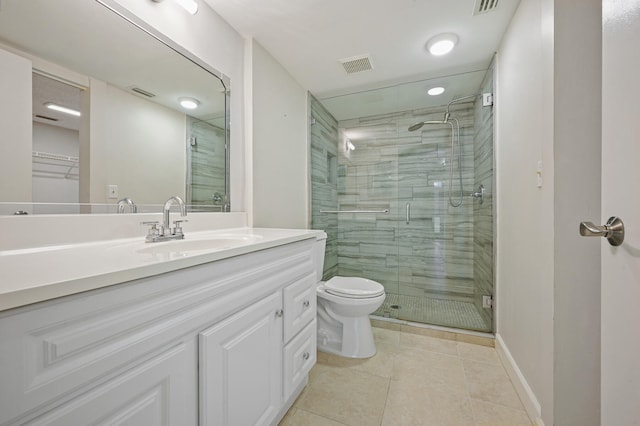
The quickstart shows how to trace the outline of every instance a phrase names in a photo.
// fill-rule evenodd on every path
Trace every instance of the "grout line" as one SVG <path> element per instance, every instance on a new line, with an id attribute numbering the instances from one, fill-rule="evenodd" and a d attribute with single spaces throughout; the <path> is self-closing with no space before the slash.
<path id="1" fill-rule="evenodd" d="M 391 385 L 391 376 L 387 381 L 387 390 L 385 400 L 385 404 L 381 414 L 381 416 L 379 420 L 379 426 L 382 426 L 383 421 L 385 416 L 388 405 Z M 395 353 L 394 355 L 394 363 L 395 361 Z"/>
<path id="2" fill-rule="evenodd" d="M 469 384 L 469 380 L 466 368 L 465 368 L 463 359 L 460 355 L 459 358 L 462 365 L 465 381 L 465 385 L 467 393 L 467 398 L 471 411 L 473 419 L 474 425 L 477 425 L 477 419 L 475 410 L 473 405 L 472 398 L 470 393 Z M 458 352 L 459 354 L 459 349 Z"/>

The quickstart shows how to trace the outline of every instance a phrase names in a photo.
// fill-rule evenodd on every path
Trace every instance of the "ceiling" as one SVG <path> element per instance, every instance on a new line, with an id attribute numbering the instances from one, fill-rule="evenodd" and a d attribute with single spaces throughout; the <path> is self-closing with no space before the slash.
<path id="1" fill-rule="evenodd" d="M 204 0 L 233 27 L 243 35 L 252 37 L 276 58 L 294 77 L 300 84 L 321 100 L 374 89 L 396 87 L 402 84 L 465 74 L 475 71 L 486 70 L 517 7 L 520 0 L 495 0 L 498 6 L 483 14 L 473 14 L 481 0 L 230 0 Z M 424 48 L 430 38 L 441 33 L 455 33 L 460 40 L 452 53 L 439 57 L 431 56 Z M 348 75 L 339 61 L 363 54 L 370 54 L 373 69 Z"/>
<path id="2" fill-rule="evenodd" d="M 224 116 L 225 106 L 224 87 L 218 78 L 158 41 L 96 1 L 58 0 L 1 0 L 0 17 L 0 46 L 4 45 L 32 55 L 81 74 L 102 80 L 144 99 L 150 99 L 135 92 L 134 87 L 153 94 L 153 101 L 179 111 L 178 98 L 186 96 L 196 98 L 202 103 L 197 110 L 188 111 L 190 115 L 206 121 L 214 122 Z M 70 128 L 77 128 L 79 120 L 61 120 L 62 115 L 47 110 L 45 115 L 41 109 L 43 102 L 53 101 L 79 110 L 78 89 L 47 78 L 34 78 L 34 114 L 61 119 L 57 122 L 45 119 L 35 120 Z"/>

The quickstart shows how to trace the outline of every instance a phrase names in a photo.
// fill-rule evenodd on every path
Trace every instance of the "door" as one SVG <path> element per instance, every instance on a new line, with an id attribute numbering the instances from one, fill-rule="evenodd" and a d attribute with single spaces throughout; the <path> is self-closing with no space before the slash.
<path id="1" fill-rule="evenodd" d="M 281 404 L 282 374 L 282 297 L 279 291 L 256 303 L 205 330 L 199 334 L 200 398 L 200 424 L 220 426 L 251 425 L 269 425 L 278 413 Z"/>
<path id="2" fill-rule="evenodd" d="M 640 97 L 640 55 L 637 48 L 640 37 L 640 1 L 603 0 L 603 26 L 602 185 L 602 216 L 603 222 L 613 215 L 620 217 L 624 222 L 626 233 L 624 243 L 618 247 L 611 247 L 606 240 L 602 240 L 601 341 L 601 425 L 640 425 L 640 196 L 637 186 L 640 180 L 640 105 L 637 101 Z"/>

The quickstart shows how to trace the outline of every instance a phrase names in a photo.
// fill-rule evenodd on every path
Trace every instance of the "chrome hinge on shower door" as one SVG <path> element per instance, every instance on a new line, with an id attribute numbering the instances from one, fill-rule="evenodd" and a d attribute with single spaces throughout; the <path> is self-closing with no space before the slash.
<path id="1" fill-rule="evenodd" d="M 491 295 L 483 295 L 482 298 L 482 302 L 483 308 L 492 308 L 493 304 L 493 299 Z"/>

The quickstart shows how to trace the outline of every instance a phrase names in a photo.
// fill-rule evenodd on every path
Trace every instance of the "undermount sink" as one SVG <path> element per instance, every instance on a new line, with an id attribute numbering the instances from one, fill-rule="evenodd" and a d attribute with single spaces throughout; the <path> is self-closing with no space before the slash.
<path id="1" fill-rule="evenodd" d="M 188 239 L 188 236 L 181 240 L 176 240 L 154 243 L 147 243 L 144 248 L 135 251 L 141 253 L 157 254 L 166 253 L 179 253 L 226 249 L 241 246 L 259 241 L 263 237 L 252 235 L 244 235 L 222 234 L 206 238 L 196 239 Z"/>

